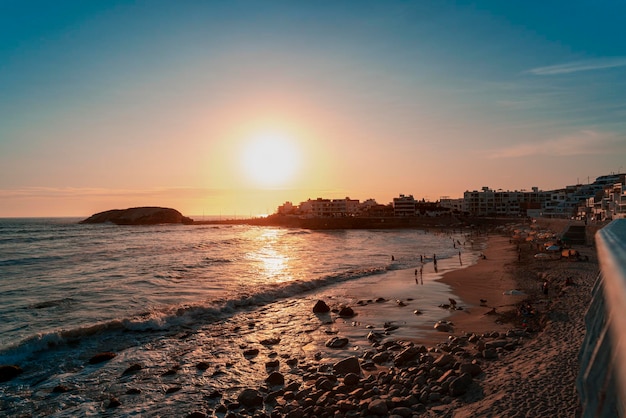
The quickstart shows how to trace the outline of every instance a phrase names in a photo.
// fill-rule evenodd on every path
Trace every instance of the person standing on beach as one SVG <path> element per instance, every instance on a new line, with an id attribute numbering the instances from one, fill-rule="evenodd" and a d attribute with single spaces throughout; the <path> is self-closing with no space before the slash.
<path id="1" fill-rule="evenodd" d="M 461 252 L 460 250 L 458 254 L 460 265 L 462 265 Z"/>

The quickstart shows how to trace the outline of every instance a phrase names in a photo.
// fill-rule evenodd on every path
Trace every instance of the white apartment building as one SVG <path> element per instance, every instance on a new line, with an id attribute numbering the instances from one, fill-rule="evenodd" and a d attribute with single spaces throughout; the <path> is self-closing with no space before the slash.
<path id="1" fill-rule="evenodd" d="M 408 195 L 400 194 L 399 197 L 393 199 L 394 216 L 415 216 L 417 208 L 417 203 L 412 195 Z"/>

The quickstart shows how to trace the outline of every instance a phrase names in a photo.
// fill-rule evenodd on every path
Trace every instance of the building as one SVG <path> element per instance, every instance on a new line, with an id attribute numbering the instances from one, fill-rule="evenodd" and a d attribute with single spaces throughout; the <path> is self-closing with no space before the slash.
<path id="1" fill-rule="evenodd" d="M 398 217 L 409 216 L 416 216 L 416 205 L 417 203 L 412 195 L 405 196 L 404 194 L 400 194 L 399 197 L 393 199 L 394 216 Z"/>
<path id="2" fill-rule="evenodd" d="M 481 191 L 466 191 L 464 194 L 465 208 L 467 212 L 474 216 L 515 217 L 524 216 L 528 216 L 528 210 L 535 211 L 540 208 L 548 201 L 552 200 L 552 192 L 548 192 L 540 191 L 537 187 L 533 187 L 531 191 L 514 191 L 492 190 L 487 187 L 483 187 Z"/>

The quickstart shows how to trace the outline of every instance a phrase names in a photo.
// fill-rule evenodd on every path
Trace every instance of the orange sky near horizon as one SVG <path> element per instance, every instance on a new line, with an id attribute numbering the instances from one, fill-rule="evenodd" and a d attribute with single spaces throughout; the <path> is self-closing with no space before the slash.
<path id="1" fill-rule="evenodd" d="M 352 2 L 311 4 L 272 2 L 153 4 L 122 0 L 112 4 L 63 1 L 64 8 L 44 3 L 36 10 L 17 3 L 0 14 L 0 191 L 0 217 L 86 216 L 109 209 L 142 206 L 172 207 L 189 216 L 254 216 L 274 212 L 285 200 L 297 204 L 310 198 L 373 199 L 385 205 L 401 193 L 436 202 L 441 196 L 460 198 L 467 189 L 556 189 L 626 169 L 626 122 L 623 98 L 626 94 L 626 44 L 619 19 L 626 6 L 596 6 L 593 10 L 568 3 L 545 5 L 539 14 L 532 5 L 487 2 L 479 9 L 471 2 Z M 570 13 L 561 15 L 565 4 Z"/>

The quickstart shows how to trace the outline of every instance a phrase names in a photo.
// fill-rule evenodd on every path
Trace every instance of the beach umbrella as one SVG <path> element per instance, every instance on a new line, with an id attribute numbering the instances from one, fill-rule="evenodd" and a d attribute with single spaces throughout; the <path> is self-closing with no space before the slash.
<path id="1" fill-rule="evenodd" d="M 551 245 L 546 248 L 547 251 L 554 251 L 554 252 L 562 250 L 561 249 L 561 247 L 556 245 Z"/>

